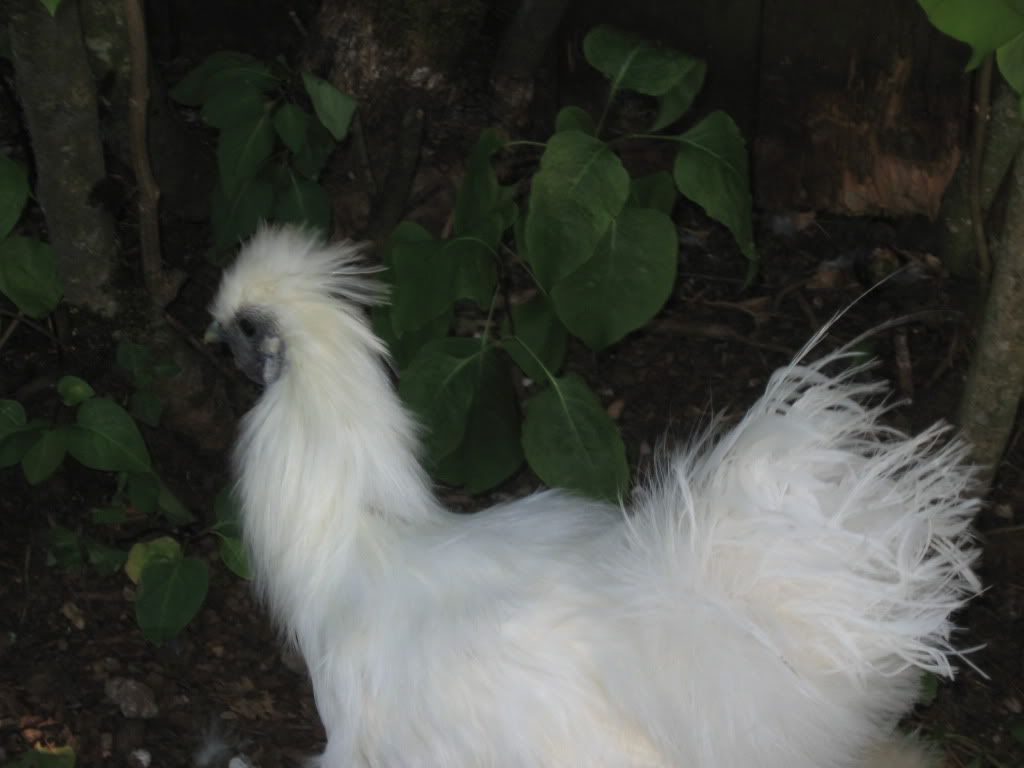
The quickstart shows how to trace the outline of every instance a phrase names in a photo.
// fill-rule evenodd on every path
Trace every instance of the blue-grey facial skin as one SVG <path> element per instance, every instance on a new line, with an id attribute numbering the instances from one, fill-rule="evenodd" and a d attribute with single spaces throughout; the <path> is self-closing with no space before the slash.
<path id="1" fill-rule="evenodd" d="M 284 345 L 273 316 L 256 308 L 246 308 L 237 313 L 227 325 L 213 324 L 207 334 L 228 345 L 232 353 L 237 367 L 251 380 L 264 387 L 270 386 L 280 376 L 284 363 Z"/>

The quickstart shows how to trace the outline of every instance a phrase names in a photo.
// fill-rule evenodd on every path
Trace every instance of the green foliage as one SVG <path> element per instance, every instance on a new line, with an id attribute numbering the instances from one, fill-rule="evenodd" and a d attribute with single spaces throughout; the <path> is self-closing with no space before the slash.
<path id="1" fill-rule="evenodd" d="M 179 103 L 200 109 L 201 119 L 219 132 L 217 150 L 219 181 L 211 195 L 211 219 L 215 236 L 211 256 L 216 260 L 254 232 L 261 220 L 295 223 L 326 232 L 330 229 L 330 205 L 318 178 L 335 145 L 346 137 L 357 106 L 354 100 L 325 81 L 303 72 L 300 77 L 277 62 L 270 66 L 247 54 L 223 50 L 210 56 L 176 85 L 170 93 Z M 316 118 L 298 102 L 308 98 Z"/>
<path id="2" fill-rule="evenodd" d="M 208 572 L 205 563 L 198 559 L 185 556 L 177 542 L 167 536 L 152 542 L 135 544 L 129 555 L 126 570 L 131 566 L 131 573 L 136 575 L 140 587 L 135 602 L 136 621 L 148 640 L 158 645 L 176 636 L 196 614 L 204 601 L 208 588 Z"/>
<path id="3" fill-rule="evenodd" d="M 7 764 L 7 768 L 73 768 L 76 764 L 76 755 L 71 746 L 51 747 L 38 744 L 35 747 L 23 753 Z M 55 0 L 49 0 L 50 4 L 56 5 Z"/>
<path id="4" fill-rule="evenodd" d="M 976 68 L 986 56 L 994 52 L 1000 72 L 1018 94 L 1024 94 L 1024 4 L 1013 0 L 917 0 L 934 26 L 944 33 L 971 46 L 971 55 L 967 65 L 968 71 Z"/>
<path id="5" fill-rule="evenodd" d="M 56 12 L 62 1 L 63 0 L 40 0 L 42 4 L 47 10 L 51 16 L 55 16 Z"/>
<path id="6" fill-rule="evenodd" d="M 252 578 L 252 570 L 241 539 L 240 510 L 240 502 L 231 487 L 224 487 L 216 498 L 214 509 L 217 522 L 212 531 L 220 538 L 219 549 L 221 557 L 226 566 L 238 576 L 247 580 Z"/>
<path id="7" fill-rule="evenodd" d="M 23 212 L 29 193 L 27 174 L 22 165 L 0 154 L 0 291 L 14 303 L 20 312 L 33 318 L 42 318 L 54 310 L 62 297 L 63 290 L 57 274 L 55 257 L 49 245 L 34 238 L 14 236 L 10 234 Z"/>
<path id="8" fill-rule="evenodd" d="M 390 347 L 401 374 L 399 393 L 424 426 L 426 462 L 437 479 L 475 492 L 495 486 L 517 470 L 524 458 L 544 482 L 613 501 L 626 491 L 630 477 L 624 446 L 613 421 L 580 376 L 560 374 L 570 333 L 593 350 L 603 350 L 649 322 L 663 307 L 673 290 L 678 266 L 678 237 L 670 216 L 681 193 L 731 230 L 752 271 L 756 267 L 746 149 L 737 127 L 724 113 L 714 112 L 680 134 L 621 136 L 608 141 L 601 134 L 618 92 L 628 89 L 655 98 L 658 107 L 652 130 L 659 130 L 682 119 L 699 92 L 705 76 L 704 62 L 609 27 L 599 27 L 588 34 L 583 45 L 587 60 L 610 79 L 608 102 L 599 120 L 577 106 L 561 109 L 531 182 L 526 215 L 521 217 L 515 189 L 500 184 L 491 161 L 510 145 L 495 130 L 485 130 L 467 158 L 463 182 L 457 195 L 451 236 L 441 240 L 416 223 L 402 222 L 391 235 L 382 255 L 392 286 L 392 306 L 373 310 L 374 327 Z M 616 150 L 622 140 L 665 140 L 676 144 L 673 169 L 633 178 Z M 529 300 L 504 306 L 501 284 L 511 266 L 502 257 L 513 248 L 538 290 Z M 480 338 L 447 337 L 458 305 L 469 301 L 486 314 Z M 521 407 L 511 362 L 529 379 Z"/>

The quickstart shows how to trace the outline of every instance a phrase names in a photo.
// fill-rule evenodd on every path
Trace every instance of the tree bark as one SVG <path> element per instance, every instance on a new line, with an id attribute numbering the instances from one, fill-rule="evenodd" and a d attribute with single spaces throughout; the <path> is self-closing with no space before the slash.
<path id="1" fill-rule="evenodd" d="M 965 391 L 959 408 L 958 423 L 973 447 L 973 457 L 982 468 L 981 480 L 988 486 L 994 478 L 1013 427 L 1024 384 L 1024 161 L 1019 153 L 1008 183 L 1008 214 L 1002 237 L 995 249 L 995 269 L 975 352 L 968 375 Z"/>
<path id="2" fill-rule="evenodd" d="M 37 175 L 36 194 L 46 216 L 49 238 L 56 256 L 67 302 L 110 316 L 118 309 L 109 282 L 117 250 L 113 217 L 92 200 L 94 190 L 106 176 L 99 130 L 96 93 L 83 42 L 77 0 L 63 0 L 53 18 L 38 0 L 14 0 L 9 23 L 17 91 L 22 103 L 33 150 Z"/>
<path id="3" fill-rule="evenodd" d="M 1024 140 L 1024 124 L 1018 107 L 1019 97 L 1004 81 L 995 85 L 985 147 L 979 181 L 980 204 L 986 218 Z M 972 225 L 968 184 L 970 177 L 971 160 L 966 154 L 943 199 L 940 217 L 942 228 L 941 257 L 949 272 L 962 276 L 973 276 L 977 274 L 975 240 Z"/>

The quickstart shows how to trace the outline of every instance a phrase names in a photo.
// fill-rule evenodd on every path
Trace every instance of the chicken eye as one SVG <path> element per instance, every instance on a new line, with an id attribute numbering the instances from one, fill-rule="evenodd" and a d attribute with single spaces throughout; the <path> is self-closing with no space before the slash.
<path id="1" fill-rule="evenodd" d="M 254 323 L 249 319 L 244 317 L 238 320 L 238 325 L 241 332 L 245 337 L 250 338 L 255 334 L 256 329 Z"/>

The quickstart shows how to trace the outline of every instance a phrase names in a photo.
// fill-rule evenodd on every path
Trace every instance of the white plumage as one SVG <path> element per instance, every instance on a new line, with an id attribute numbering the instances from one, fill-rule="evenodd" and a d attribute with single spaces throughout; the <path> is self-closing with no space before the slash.
<path id="1" fill-rule="evenodd" d="M 417 430 L 391 388 L 382 360 L 387 350 L 367 326 L 363 305 L 383 295 L 350 244 L 327 246 L 294 229 L 262 229 L 226 273 L 212 309 L 216 331 L 231 345 L 240 366 L 266 389 L 242 424 L 236 457 L 246 536 L 259 586 L 276 618 L 306 657 L 329 741 L 320 766 L 569 766 L 721 768 L 829 768 L 923 764 L 924 754 L 892 736 L 897 720 L 913 705 L 921 669 L 951 675 L 950 614 L 978 589 L 969 521 L 976 509 L 963 443 L 944 440 L 941 426 L 910 438 L 881 424 L 880 385 L 862 383 L 863 367 L 828 373 L 850 360 L 839 353 L 808 363 L 806 351 L 772 376 L 765 393 L 735 428 L 707 432 L 687 450 L 665 458 L 656 477 L 638 488 L 627 511 L 552 490 L 465 517 L 441 507 L 417 461 Z"/>

